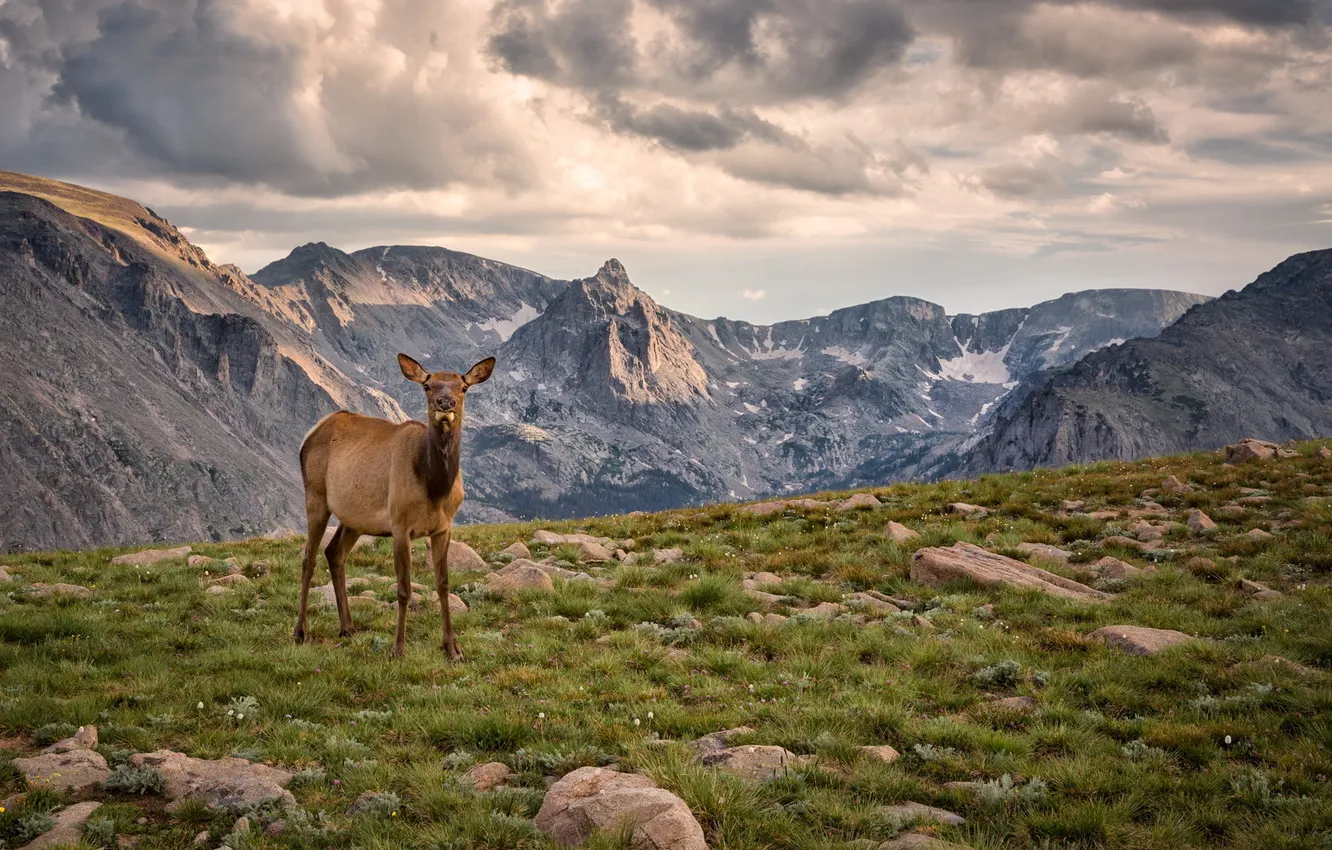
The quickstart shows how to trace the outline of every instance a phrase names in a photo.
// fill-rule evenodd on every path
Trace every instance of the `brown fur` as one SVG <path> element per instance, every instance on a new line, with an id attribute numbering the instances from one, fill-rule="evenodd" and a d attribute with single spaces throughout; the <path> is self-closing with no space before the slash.
<path id="1" fill-rule="evenodd" d="M 350 635 L 353 629 L 345 586 L 345 557 L 361 534 L 393 537 L 399 617 L 393 655 L 399 658 L 405 650 L 405 617 L 410 595 L 410 541 L 427 536 L 443 622 L 442 649 L 455 659 L 463 658 L 450 621 L 447 563 L 452 521 L 465 496 L 459 462 L 465 390 L 487 379 L 493 370 L 494 357 L 480 362 L 463 375 L 446 372 L 428 373 L 415 361 L 400 353 L 399 363 L 405 377 L 422 385 L 427 395 L 427 423 L 412 421 L 402 423 L 341 411 L 326 416 L 307 435 L 300 452 L 307 516 L 307 545 L 303 563 L 299 615 L 293 635 L 298 644 L 306 639 L 308 594 L 317 558 L 316 541 L 321 540 L 331 515 L 339 519 L 339 528 L 325 550 L 337 605 L 341 635 Z"/>

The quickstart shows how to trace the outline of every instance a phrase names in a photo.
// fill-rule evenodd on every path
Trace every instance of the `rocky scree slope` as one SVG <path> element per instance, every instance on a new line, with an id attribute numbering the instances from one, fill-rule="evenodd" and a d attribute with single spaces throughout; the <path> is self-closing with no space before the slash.
<path id="1" fill-rule="evenodd" d="M 1274 440 L 1311 438 L 1332 432 L 1332 254 L 1331 250 L 1301 254 L 1290 258 L 1242 290 L 1195 307 L 1154 339 L 1137 339 L 1092 354 L 1069 367 L 1038 376 L 997 410 L 993 427 L 970 450 L 964 470 L 971 473 L 1067 464 L 1105 459 L 1126 459 L 1220 446 L 1253 434 Z"/>

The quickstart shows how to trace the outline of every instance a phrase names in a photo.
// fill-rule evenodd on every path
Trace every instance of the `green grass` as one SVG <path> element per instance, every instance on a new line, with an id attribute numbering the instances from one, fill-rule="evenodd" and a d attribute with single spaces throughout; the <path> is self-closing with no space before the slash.
<path id="1" fill-rule="evenodd" d="M 452 576 L 472 608 L 455 620 L 468 661 L 450 665 L 439 651 L 438 610 L 411 612 L 407 658 L 388 659 L 393 622 L 387 608 L 354 607 L 358 634 L 339 640 L 335 613 L 312 608 L 310 644 L 292 646 L 301 540 L 196 545 L 196 553 L 271 562 L 273 573 L 222 597 L 204 595 L 198 571 L 180 563 L 140 569 L 108 566 L 113 550 L 0 556 L 16 583 L 0 586 L 0 799 L 22 788 L 11 762 L 83 724 L 98 724 L 102 751 L 115 766 L 134 752 L 170 747 L 201 758 L 243 754 L 301 772 L 292 789 L 301 808 L 280 837 L 253 830 L 243 848 L 541 848 L 554 846 L 531 824 L 549 778 L 594 763 L 643 772 L 687 801 L 714 848 L 846 848 L 891 839 L 903 829 L 877 808 L 908 799 L 962 813 L 966 826 L 928 828 L 942 838 L 976 848 L 1331 848 L 1332 807 L 1332 463 L 1316 459 L 1312 442 L 1297 459 L 1229 467 L 1205 455 L 872 489 L 885 505 L 873 511 L 788 512 L 757 519 L 725 504 L 638 517 L 457 528 L 456 534 L 487 558 L 539 527 L 637 540 L 637 552 L 678 546 L 685 562 L 582 565 L 605 583 L 557 582 L 555 594 L 499 599 L 470 588 L 483 573 Z M 1221 526 L 1206 539 L 1171 533 L 1163 555 L 1116 549 L 1113 555 L 1156 572 L 1103 586 L 1117 595 L 1102 605 L 964 585 L 932 590 L 909 579 L 915 548 L 967 540 L 1004 553 L 1022 541 L 1052 543 L 1076 552 L 1069 565 L 1040 565 L 1089 583 L 1098 538 L 1124 533 L 1132 521 L 1058 515 L 1060 500 L 1085 499 L 1087 511 L 1138 506 L 1138 494 L 1172 474 L 1198 488 L 1184 497 L 1159 496 L 1174 522 L 1200 507 Z M 133 837 L 142 850 L 177 850 L 206 828 L 220 842 L 235 818 L 190 805 L 169 815 L 154 780 L 121 770 L 92 831 Z M 778 592 L 814 604 L 868 589 L 915 601 L 915 612 L 755 625 L 743 616 L 762 609 L 740 588 L 745 572 L 779 573 Z M 698 765 L 684 742 L 739 724 L 754 728 L 741 742 L 780 745 L 817 761 L 772 783 L 755 786 Z M 1133 658 L 1085 639 L 1097 627 L 1122 623 L 1175 629 L 1209 639 L 1146 658 Z M 10 840 L 70 799 L 40 791 L 0 816 L 0 842 Z M 503 760 L 515 770 L 506 789 L 478 795 L 459 780 L 470 765 Z M 391 575 L 390 549 L 382 541 L 350 554 L 349 576 Z M 34 582 L 83 584 L 94 590 L 87 600 L 35 599 L 23 589 Z M 1254 488 L 1273 497 L 1233 518 L 1217 510 Z M 1258 601 L 1233 589 L 1238 577 L 1264 582 L 1286 596 Z M 964 522 L 942 512 L 954 500 L 991 506 L 986 518 Z M 892 765 L 862 757 L 858 747 L 884 743 L 903 753 Z M 890 519 L 922 532 L 908 544 L 890 543 L 882 533 Z M 380 794 L 370 814 L 348 818 L 345 810 L 365 790 Z M 1308 676 L 1259 660 L 1272 654 L 1316 669 Z M 991 704 L 1012 695 L 1036 700 L 1033 713 Z M 569 548 L 533 546 L 535 557 L 574 558 Z M 415 580 L 430 584 L 424 552 L 417 547 Z M 948 788 L 953 781 L 985 782 L 980 792 Z M 614 835 L 597 837 L 594 849 L 626 845 Z M 1252 527 L 1272 532 L 1270 540 L 1240 537 Z"/>

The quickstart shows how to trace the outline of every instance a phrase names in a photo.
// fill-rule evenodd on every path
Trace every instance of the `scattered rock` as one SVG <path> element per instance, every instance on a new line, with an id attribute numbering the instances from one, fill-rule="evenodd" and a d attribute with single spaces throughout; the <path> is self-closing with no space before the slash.
<path id="1" fill-rule="evenodd" d="M 807 498 L 786 500 L 786 507 L 805 510 L 812 510 L 825 509 L 829 507 L 829 503 L 818 500 Z"/>
<path id="2" fill-rule="evenodd" d="M 842 501 L 835 506 L 838 511 L 845 511 L 861 509 L 874 509 L 882 507 L 882 502 L 877 498 L 871 494 L 865 493 L 858 493 Z"/>
<path id="3" fill-rule="evenodd" d="M 1277 598 L 1283 595 L 1278 591 L 1273 590 L 1264 584 L 1247 579 L 1241 578 L 1235 584 L 1236 589 L 1247 594 L 1263 598 Z"/>
<path id="4" fill-rule="evenodd" d="M 1085 501 L 1077 500 L 1063 500 L 1060 504 L 1060 510 L 1066 512 L 1077 512 L 1082 511 L 1085 507 Z"/>
<path id="5" fill-rule="evenodd" d="M 898 606 L 891 602 L 882 594 L 875 591 L 852 593 L 844 597 L 844 601 L 851 607 L 861 608 L 880 613 L 894 613 L 900 610 Z"/>
<path id="6" fill-rule="evenodd" d="M 200 555 L 190 555 L 187 560 L 188 566 L 195 568 L 212 569 L 216 569 L 219 562 L 215 559 L 208 556 Z"/>
<path id="7" fill-rule="evenodd" d="M 1106 626 L 1089 634 L 1089 638 L 1102 641 L 1109 646 L 1120 649 L 1129 654 L 1142 656 L 1154 654 L 1164 649 L 1193 641 L 1193 637 L 1178 631 L 1125 625 Z"/>
<path id="8" fill-rule="evenodd" d="M 1247 508 L 1242 505 L 1234 503 L 1230 503 L 1221 506 L 1216 510 L 1220 514 L 1229 517 L 1236 517 L 1247 513 Z"/>
<path id="9" fill-rule="evenodd" d="M 65 597 L 88 598 L 92 596 L 92 591 L 86 587 L 64 583 L 47 584 L 41 583 L 34 583 L 27 588 L 30 594 L 36 597 Z"/>
<path id="10" fill-rule="evenodd" d="M 92 813 L 101 806 L 101 802 L 87 801 L 71 805 L 51 815 L 53 827 L 24 846 L 20 850 L 38 850 L 79 844 L 84 824 Z"/>
<path id="11" fill-rule="evenodd" d="M 29 788 L 42 788 L 58 791 L 79 792 L 97 785 L 106 779 L 111 772 L 105 758 L 94 750 L 97 744 L 97 729 L 91 726 L 84 726 L 73 736 L 53 744 L 42 751 L 40 755 L 30 758 L 15 758 L 12 763 L 23 775 Z"/>
<path id="12" fill-rule="evenodd" d="M 554 593 L 553 579 L 542 568 L 530 561 L 515 560 L 498 572 L 487 577 L 487 584 L 492 590 L 502 593 L 532 589 L 548 593 Z"/>
<path id="13" fill-rule="evenodd" d="M 294 798 L 286 788 L 294 774 L 268 765 L 231 757 L 214 760 L 196 759 L 175 751 L 159 750 L 132 755 L 129 762 L 136 767 L 155 767 L 166 779 L 164 794 L 173 804 L 185 799 L 196 799 L 216 808 L 240 809 L 247 807 L 257 807 L 270 802 L 277 802 L 287 808 L 295 806 Z"/>
<path id="14" fill-rule="evenodd" d="M 1162 525 L 1155 525 L 1145 520 L 1140 519 L 1131 525 L 1129 530 L 1133 532 L 1138 540 L 1146 542 L 1157 541 L 1162 540 L 1166 534 L 1167 528 Z"/>
<path id="15" fill-rule="evenodd" d="M 637 850 L 707 850 L 702 829 L 683 800 L 666 790 L 656 787 L 648 777 L 597 767 L 582 767 L 564 776 L 551 786 L 535 819 L 536 825 L 560 846 L 581 846 L 597 831 L 631 830 L 631 846 Z"/>
<path id="16" fill-rule="evenodd" d="M 1266 540 L 1271 539 L 1273 535 L 1262 529 L 1255 528 L 1239 536 L 1253 540 Z"/>
<path id="17" fill-rule="evenodd" d="M 253 560 L 249 566 L 249 573 L 256 577 L 262 577 L 271 574 L 271 564 L 268 560 Z"/>
<path id="18" fill-rule="evenodd" d="M 1191 511 L 1186 521 L 1187 527 L 1196 535 L 1202 535 L 1211 532 L 1217 528 L 1215 522 L 1202 511 L 1196 509 Z"/>
<path id="19" fill-rule="evenodd" d="M 984 586 L 1006 585 L 1039 590 L 1048 594 L 1065 598 L 1092 600 L 1105 600 L 1109 595 L 1019 561 L 989 552 L 973 544 L 958 542 L 951 548 L 933 547 L 918 550 L 913 557 L 910 573 L 912 579 L 926 585 L 937 587 L 950 581 L 964 578 Z"/>
<path id="20" fill-rule="evenodd" d="M 527 545 L 519 541 L 511 544 L 502 550 L 502 554 L 508 554 L 513 556 L 514 558 L 531 559 L 532 557 L 530 550 Z"/>
<path id="21" fill-rule="evenodd" d="M 1317 675 L 1318 671 L 1280 656 L 1270 655 L 1264 655 L 1257 663 L 1262 666 L 1277 667 L 1304 677 Z"/>
<path id="22" fill-rule="evenodd" d="M 788 604 L 789 598 L 784 596 L 751 589 L 744 589 L 744 592 L 749 598 L 762 605 L 767 605 L 771 606 Z"/>
<path id="23" fill-rule="evenodd" d="M 1126 562 L 1112 557 L 1106 556 L 1091 565 L 1091 570 L 1104 578 L 1123 580 L 1143 574 L 1143 570 Z"/>
<path id="24" fill-rule="evenodd" d="M 720 771 L 751 781 L 767 781 L 782 775 L 788 771 L 813 761 L 811 756 L 798 756 L 779 746 L 761 745 L 744 745 L 735 747 L 730 747 L 702 755 L 701 762 L 706 766 L 714 767 Z"/>
<path id="25" fill-rule="evenodd" d="M 721 731 L 710 733 L 699 738 L 689 744 L 698 758 L 727 749 L 731 744 L 731 739 L 742 735 L 754 733 L 753 728 L 746 726 L 741 726 Z"/>
<path id="26" fill-rule="evenodd" d="M 488 791 L 503 784 L 511 774 L 510 768 L 502 762 L 491 762 L 478 765 L 469 770 L 466 775 L 477 791 Z"/>
<path id="27" fill-rule="evenodd" d="M 772 501 L 768 502 L 757 503 L 740 506 L 739 510 L 754 516 L 768 516 L 779 513 L 785 510 L 787 506 L 786 501 Z"/>
<path id="28" fill-rule="evenodd" d="M 603 546 L 610 546 L 613 541 L 607 537 L 598 537 L 582 533 L 559 534 L 545 530 L 536 530 L 533 535 L 532 542 L 547 545 L 576 545 L 582 543 L 593 543 Z"/>
<path id="29" fill-rule="evenodd" d="M 191 842 L 192 846 L 201 846 L 207 844 L 211 837 L 210 832 L 205 830 L 197 834 Z"/>
<path id="30" fill-rule="evenodd" d="M 900 757 L 900 753 L 893 747 L 886 745 L 876 745 L 874 746 L 861 746 L 860 751 L 867 757 L 873 760 L 887 764 L 895 761 Z"/>
<path id="31" fill-rule="evenodd" d="M 467 613 L 469 609 L 464 600 L 454 593 L 450 593 L 448 606 L 450 613 L 455 615 L 460 614 Z M 427 601 L 433 604 L 437 604 L 439 599 L 438 593 L 434 591 L 429 591 L 426 597 Z"/>
<path id="32" fill-rule="evenodd" d="M 231 833 L 240 836 L 248 835 L 251 831 L 252 825 L 248 816 L 241 816 L 234 821 L 231 829 Z"/>
<path id="33" fill-rule="evenodd" d="M 210 585 L 205 590 L 205 595 L 216 596 L 226 595 L 230 593 L 232 589 L 230 587 L 222 585 Z"/>
<path id="34" fill-rule="evenodd" d="M 798 612 L 806 615 L 822 619 L 832 619 L 847 611 L 846 607 L 838 603 L 830 602 L 823 602 L 816 605 Z"/>
<path id="35" fill-rule="evenodd" d="M 1090 518 L 1100 520 L 1110 520 L 1117 519 L 1120 515 L 1120 510 L 1107 509 L 1093 512 L 1086 515 Z"/>
<path id="36" fill-rule="evenodd" d="M 983 517 L 989 513 L 989 509 L 984 507 L 961 502 L 947 504 L 946 509 L 946 513 L 957 514 L 967 517 Z"/>
<path id="37" fill-rule="evenodd" d="M 742 588 L 748 590 L 757 589 L 759 586 L 780 584 L 783 580 L 779 575 L 767 571 L 746 573 L 742 582 Z"/>
<path id="38" fill-rule="evenodd" d="M 1052 545 L 1040 543 L 1031 543 L 1025 542 L 1018 544 L 1015 548 L 1028 556 L 1040 557 L 1061 562 L 1066 562 L 1071 558 L 1072 553 Z"/>
<path id="39" fill-rule="evenodd" d="M 1269 442 L 1252 438 L 1249 438 L 1225 447 L 1225 462 L 1231 464 L 1252 460 L 1262 460 L 1275 458 L 1279 447 Z"/>
<path id="40" fill-rule="evenodd" d="M 282 835 L 285 830 L 285 820 L 275 820 L 269 824 L 264 830 L 264 835 L 271 837 L 276 837 Z"/>
<path id="41" fill-rule="evenodd" d="M 212 579 L 208 582 L 210 586 L 233 587 L 240 585 L 247 585 L 251 583 L 250 579 L 241 573 L 223 575 Z"/>
<path id="42" fill-rule="evenodd" d="M 110 560 L 110 565 L 148 566 L 171 560 L 186 558 L 192 551 L 190 545 L 177 548 L 144 550 L 115 557 Z"/>
<path id="43" fill-rule="evenodd" d="M 884 532 L 885 536 L 891 540 L 898 543 L 904 543 L 920 537 L 919 533 L 911 529 L 900 523 L 893 521 L 889 521 L 886 526 Z"/>
<path id="44" fill-rule="evenodd" d="M 614 559 L 614 553 L 599 543 L 582 542 L 578 544 L 579 554 L 579 560 L 587 562 L 606 562 Z"/>
<path id="45" fill-rule="evenodd" d="M 1180 481 L 1176 476 L 1172 475 L 1164 480 L 1160 487 L 1161 491 L 1170 494 L 1179 496 L 1188 494 L 1194 491 L 1193 487 Z"/>
<path id="46" fill-rule="evenodd" d="M 949 825 L 963 826 L 967 821 L 962 816 L 947 810 L 926 805 L 916 802 L 908 801 L 899 804 L 879 807 L 879 811 L 891 819 L 906 823 L 921 821 L 934 822 Z"/>
<path id="47" fill-rule="evenodd" d="M 746 619 L 756 624 L 775 625 L 787 622 L 788 618 L 782 615 L 771 613 L 750 612 L 746 615 Z"/>
<path id="48" fill-rule="evenodd" d="M 489 569 L 487 562 L 467 544 L 451 538 L 448 551 L 448 566 L 451 571 L 485 571 Z"/>
<path id="49" fill-rule="evenodd" d="M 926 630 L 934 630 L 934 625 L 929 619 L 918 614 L 911 617 L 909 622 L 914 626 Z"/>
<path id="50" fill-rule="evenodd" d="M 653 558 L 656 563 L 661 564 L 666 564 L 679 561 L 684 558 L 684 554 L 682 550 L 678 548 L 669 548 L 665 549 L 657 549 L 653 550 Z"/>
<path id="51" fill-rule="evenodd" d="M 1332 459 L 1332 450 L 1325 446 L 1319 448 L 1315 455 L 1318 458 L 1326 460 L 1327 459 Z"/>

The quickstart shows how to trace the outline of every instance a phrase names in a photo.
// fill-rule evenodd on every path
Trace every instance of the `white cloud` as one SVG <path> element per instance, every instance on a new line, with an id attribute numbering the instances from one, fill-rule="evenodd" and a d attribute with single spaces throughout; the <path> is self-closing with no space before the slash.
<path id="1" fill-rule="evenodd" d="M 752 289 L 746 288 L 740 292 L 742 298 L 752 301 L 758 301 L 764 299 L 767 294 L 765 290 L 759 289 Z"/>

